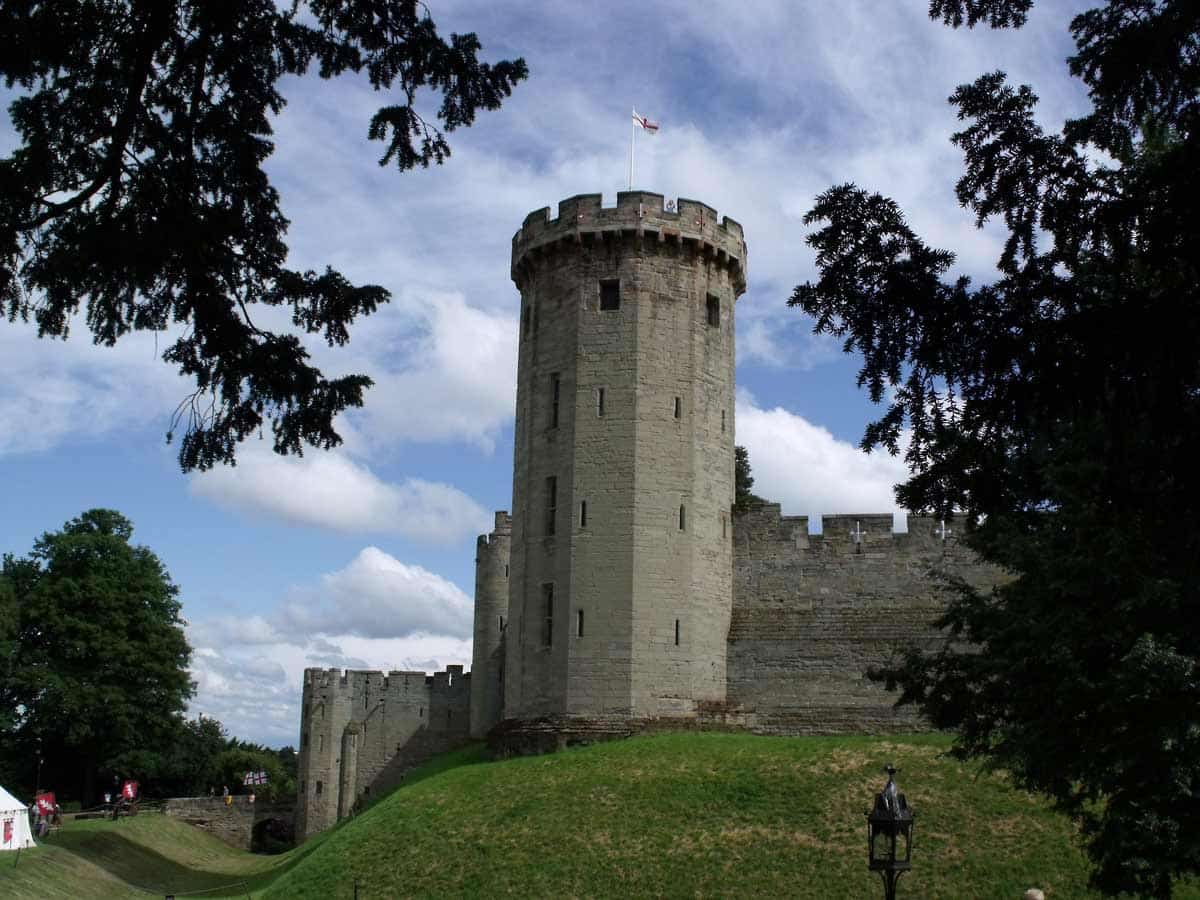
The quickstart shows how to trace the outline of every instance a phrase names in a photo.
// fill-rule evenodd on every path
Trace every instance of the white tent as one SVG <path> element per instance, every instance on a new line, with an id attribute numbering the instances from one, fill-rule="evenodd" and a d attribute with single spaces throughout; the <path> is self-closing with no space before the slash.
<path id="1" fill-rule="evenodd" d="M 0 786 L 0 851 L 16 850 L 35 846 L 30 827 L 28 808 Z"/>

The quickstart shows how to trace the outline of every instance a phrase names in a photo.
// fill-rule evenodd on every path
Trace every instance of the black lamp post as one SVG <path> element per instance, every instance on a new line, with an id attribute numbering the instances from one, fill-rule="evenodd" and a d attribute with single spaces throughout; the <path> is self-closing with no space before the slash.
<path id="1" fill-rule="evenodd" d="M 881 792 L 876 795 L 873 809 L 867 813 L 868 825 L 868 858 L 870 871 L 879 873 L 885 887 L 885 900 L 896 900 L 896 883 L 901 875 L 911 869 L 911 857 L 914 813 L 907 803 L 905 796 L 899 793 L 893 779 L 896 770 L 891 764 L 883 769 L 888 775 L 888 780 Z"/>

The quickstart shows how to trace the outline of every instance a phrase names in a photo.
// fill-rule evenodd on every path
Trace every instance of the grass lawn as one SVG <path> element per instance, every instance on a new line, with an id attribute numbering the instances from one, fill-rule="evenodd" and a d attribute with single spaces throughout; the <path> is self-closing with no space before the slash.
<path id="1" fill-rule="evenodd" d="M 203 891 L 205 897 L 247 896 L 247 892 L 259 889 L 319 846 L 320 841 L 283 856 L 258 856 L 232 848 L 205 832 L 160 813 L 146 813 L 116 822 L 108 820 L 67 821 L 53 837 L 43 841 L 35 848 L 0 856 L 0 898 L 71 898 L 75 900 L 98 900 Z"/>
<path id="2" fill-rule="evenodd" d="M 882 896 L 878 880 L 865 870 L 865 812 L 885 779 L 879 769 L 890 760 L 901 770 L 896 779 L 917 813 L 913 872 L 900 880 L 900 897 L 953 900 L 1019 898 L 1027 887 L 1040 886 L 1051 900 L 1097 897 L 1086 889 L 1087 866 L 1072 823 L 1003 779 L 942 756 L 950 741 L 942 736 L 791 738 L 722 734 L 667 734 L 607 743 L 546 756 L 487 762 L 479 745 L 439 757 L 359 815 L 287 854 L 265 858 L 234 850 L 199 830 L 155 814 L 122 821 L 69 823 L 55 839 L 22 854 L 18 868 L 0 856 L 0 897 L 95 898 L 138 896 L 133 885 L 158 894 L 198 891 L 243 882 L 202 896 L 349 898 L 368 900 L 399 897 L 525 897 L 762 896 L 857 900 Z M 1190 882 L 1175 893 L 1180 900 L 1200 900 L 1200 888 Z"/>

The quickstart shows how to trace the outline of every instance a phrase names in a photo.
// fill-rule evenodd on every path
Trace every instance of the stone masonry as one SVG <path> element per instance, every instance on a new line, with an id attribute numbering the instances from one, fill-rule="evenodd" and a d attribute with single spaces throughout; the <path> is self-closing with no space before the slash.
<path id="1" fill-rule="evenodd" d="M 682 199 L 669 208 L 658 193 L 626 192 L 605 208 L 599 195 L 580 195 L 529 215 L 513 239 L 512 277 L 521 294 L 512 514 L 497 512 L 494 532 L 477 540 L 473 677 L 455 666 L 435 675 L 307 669 L 302 710 L 297 838 L 320 832 L 399 781 L 406 770 L 434 753 L 486 736 L 496 752 L 524 752 L 625 735 L 647 728 L 734 727 L 769 733 L 885 732 L 925 727 L 864 674 L 902 644 L 933 648 L 944 638 L 930 624 L 944 606 L 947 574 L 985 588 L 1001 579 L 956 541 L 964 525 L 910 516 L 907 533 L 894 533 L 891 514 L 824 516 L 820 534 L 810 534 L 807 517 L 783 517 L 777 504 L 761 504 L 734 518 L 734 306 L 746 283 L 746 246 L 740 226 L 704 204 Z"/>
<path id="2" fill-rule="evenodd" d="M 460 666 L 448 666 L 446 671 L 428 676 L 422 672 L 341 671 L 337 669 L 306 669 L 303 684 L 298 794 L 295 814 L 297 842 L 325 829 L 398 784 L 408 770 L 435 755 L 462 745 L 469 739 L 471 678 Z"/>

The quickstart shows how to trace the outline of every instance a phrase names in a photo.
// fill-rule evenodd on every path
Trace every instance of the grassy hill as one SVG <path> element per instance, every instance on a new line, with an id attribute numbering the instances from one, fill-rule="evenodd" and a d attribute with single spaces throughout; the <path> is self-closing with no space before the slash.
<path id="1" fill-rule="evenodd" d="M 283 856 L 257 856 L 231 848 L 206 832 L 156 812 L 114 822 L 107 820 L 75 821 L 68 819 L 59 832 L 36 848 L 0 855 L 0 898 L 103 900 L 204 891 L 206 897 L 243 896 L 266 885 L 319 846 L 320 840 Z"/>
<path id="2" fill-rule="evenodd" d="M 1012 789 L 1002 776 L 982 774 L 941 755 L 949 743 L 944 737 L 874 738 L 774 738 L 719 734 L 668 734 L 600 745 L 548 756 L 478 764 L 478 750 L 441 760 L 444 770 L 409 784 L 330 833 L 320 847 L 269 885 L 264 897 L 349 897 L 357 880 L 361 897 L 430 896 L 782 896 L 861 900 L 883 893 L 865 866 L 865 812 L 885 780 L 879 769 L 890 760 L 900 768 L 897 780 L 917 812 L 914 871 L 901 880 L 901 896 L 928 898 L 1019 898 L 1027 887 L 1039 886 L 1054 900 L 1086 897 L 1086 861 L 1074 842 L 1074 826 L 1035 798 Z M 1179 896 L 1200 897 L 1194 889 Z"/>
<path id="3" fill-rule="evenodd" d="M 202 832 L 156 815 L 126 821 L 69 824 L 55 840 L 22 857 L 17 869 L 0 856 L 0 897 L 129 897 L 134 884 L 156 893 L 198 891 L 245 881 L 247 886 L 213 891 L 203 896 L 351 898 L 356 881 L 361 900 L 410 896 L 780 896 L 862 900 L 883 893 L 865 866 L 865 812 L 884 780 L 879 768 L 891 760 L 901 769 L 897 779 L 917 813 L 914 871 L 901 880 L 899 896 L 915 898 L 1019 898 L 1026 887 L 1040 886 L 1052 900 L 1095 897 L 1085 888 L 1087 865 L 1074 840 L 1074 826 L 1035 798 L 1012 789 L 1001 775 L 985 774 L 941 756 L 949 741 L 937 736 L 894 738 L 774 738 L 719 734 L 666 734 L 588 747 L 548 756 L 486 762 L 479 746 L 441 757 L 357 817 L 282 857 L 255 857 L 226 847 Z M 1188 884 L 1176 896 L 1200 900 L 1200 888 Z"/>

